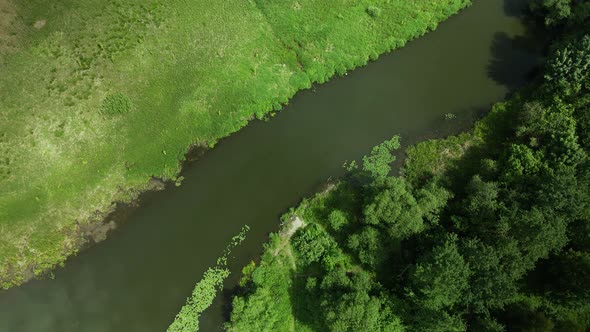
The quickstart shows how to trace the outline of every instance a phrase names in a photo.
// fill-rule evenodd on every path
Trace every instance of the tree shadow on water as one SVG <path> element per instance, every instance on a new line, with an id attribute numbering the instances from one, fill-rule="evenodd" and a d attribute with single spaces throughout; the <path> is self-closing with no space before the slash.
<path id="1" fill-rule="evenodd" d="M 504 0 L 503 7 L 504 12 L 507 16 L 514 17 L 519 17 L 525 14 L 528 9 L 528 6 L 529 0 Z"/>
<path id="2" fill-rule="evenodd" d="M 537 73 L 537 68 L 540 62 L 539 44 L 528 34 L 524 36 L 516 36 L 512 38 L 503 32 L 499 32 L 494 35 L 491 47 L 491 52 L 492 58 L 487 68 L 488 76 L 496 82 L 507 87 L 509 90 L 513 91 L 535 77 Z"/>

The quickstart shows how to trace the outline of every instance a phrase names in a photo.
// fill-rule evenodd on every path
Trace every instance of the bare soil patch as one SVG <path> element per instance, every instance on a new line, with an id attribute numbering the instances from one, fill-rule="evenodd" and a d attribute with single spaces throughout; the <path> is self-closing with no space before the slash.
<path id="1" fill-rule="evenodd" d="M 47 21 L 44 19 L 40 20 L 39 20 L 35 22 L 33 26 L 35 27 L 33 28 L 39 29 L 43 28 L 45 25 Z"/>

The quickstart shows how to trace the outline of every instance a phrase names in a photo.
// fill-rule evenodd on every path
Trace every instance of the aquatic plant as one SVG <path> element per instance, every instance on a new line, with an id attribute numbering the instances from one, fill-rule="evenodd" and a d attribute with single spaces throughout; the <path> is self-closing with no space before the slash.
<path id="1" fill-rule="evenodd" d="M 221 289 L 226 278 L 231 274 L 227 266 L 227 260 L 232 250 L 242 242 L 246 237 L 249 228 L 246 224 L 241 230 L 238 235 L 234 236 L 224 250 L 223 254 L 217 260 L 216 266 L 208 268 L 201 279 L 196 285 L 186 303 L 181 309 L 170 326 L 168 327 L 167 332 L 195 332 L 199 330 L 199 317 L 211 304 Z"/>

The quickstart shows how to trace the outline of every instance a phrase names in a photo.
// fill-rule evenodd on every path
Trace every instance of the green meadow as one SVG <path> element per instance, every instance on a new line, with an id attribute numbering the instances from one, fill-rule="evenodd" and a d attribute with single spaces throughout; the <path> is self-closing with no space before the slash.
<path id="1" fill-rule="evenodd" d="M 191 146 L 213 147 L 218 140 L 238 130 L 255 117 L 260 118 L 284 105 L 296 92 L 367 63 L 436 27 L 438 23 L 469 4 L 469 0 L 338 0 L 316 1 L 220 0 L 198 1 L 170 0 L 46 1 L 34 0 L 23 2 L 0 0 L 0 195 L 0 288 L 17 285 L 62 263 L 86 241 L 82 226 L 101 221 L 115 207 L 114 202 L 129 202 L 148 189 L 152 178 L 175 181 L 185 154 Z"/>

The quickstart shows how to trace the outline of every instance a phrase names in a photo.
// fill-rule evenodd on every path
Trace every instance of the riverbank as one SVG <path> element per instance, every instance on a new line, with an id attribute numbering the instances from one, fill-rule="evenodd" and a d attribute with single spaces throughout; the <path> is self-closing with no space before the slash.
<path id="1" fill-rule="evenodd" d="M 309 1 L 275 4 L 262 1 L 245 3 L 221 1 L 200 6 L 177 2 L 153 1 L 140 5 L 114 0 L 103 5 L 88 1 L 71 4 L 52 4 L 37 2 L 16 5 L 18 17 L 8 34 L 20 36 L 18 42 L 1 54 L 4 73 L 0 85 L 6 88 L 1 95 L 1 132 L 0 150 L 6 156 L 1 163 L 0 222 L 0 280 L 3 288 L 22 283 L 27 269 L 38 275 L 62 262 L 77 250 L 76 224 L 85 224 L 112 208 L 114 202 L 131 202 L 152 177 L 175 181 L 187 147 L 197 142 L 209 146 L 245 125 L 254 116 L 261 117 L 284 104 L 299 90 L 366 63 L 435 27 L 438 23 L 467 5 L 466 1 L 409 4 L 403 1 L 322 4 Z"/>

